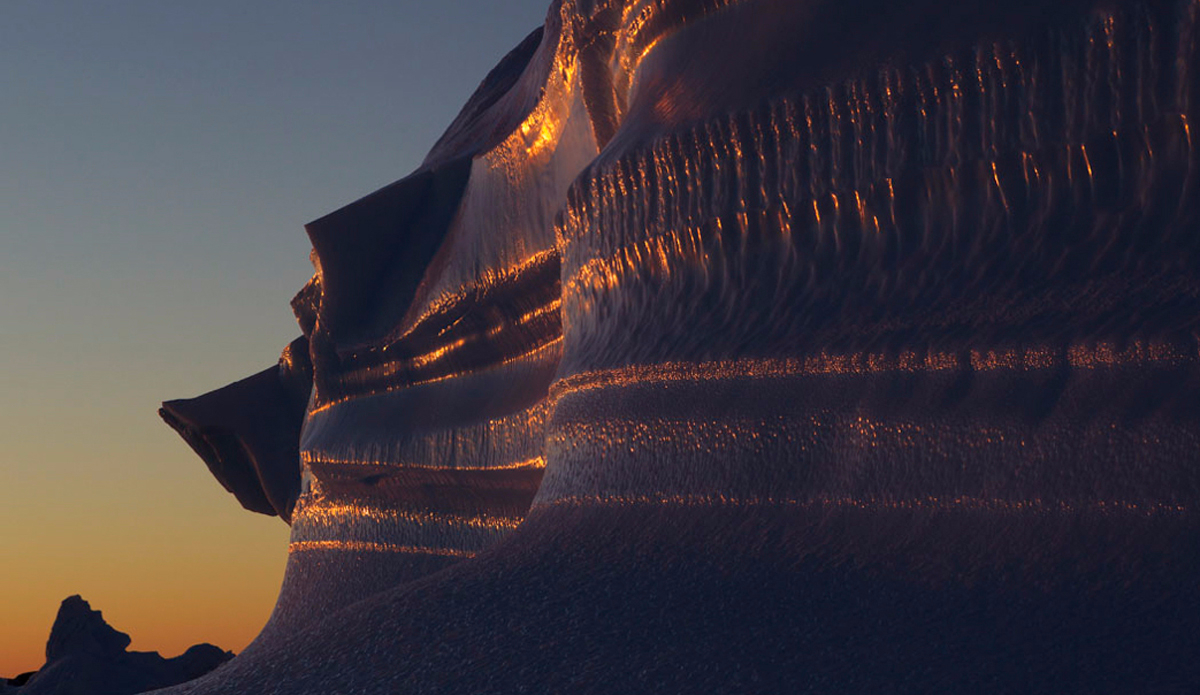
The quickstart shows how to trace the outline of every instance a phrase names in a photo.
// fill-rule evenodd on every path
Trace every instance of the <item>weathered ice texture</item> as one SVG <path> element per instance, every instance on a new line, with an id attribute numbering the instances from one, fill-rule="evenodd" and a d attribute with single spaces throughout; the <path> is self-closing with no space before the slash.
<path id="1" fill-rule="evenodd" d="M 1200 1 L 1186 0 L 1032 2 L 713 0 L 558 1 L 543 26 L 499 65 L 415 174 L 309 226 L 317 274 L 295 303 L 310 348 L 313 386 L 299 439 L 301 489 L 293 514 L 292 563 L 272 625 L 248 652 L 210 676 L 171 692 L 841 692 L 1186 692 L 1200 687 L 1200 165 L 1190 126 L 1200 115 Z M 393 558 L 473 558 L 420 578 Z"/>
<path id="2" fill-rule="evenodd" d="M 241 657 L 246 663 L 275 640 L 360 599 L 430 573 L 487 548 L 519 523 L 534 498 L 545 464 L 541 453 L 549 410 L 545 400 L 561 348 L 558 257 L 554 252 L 553 216 L 572 179 L 598 151 L 589 135 L 528 149 L 528 123 L 553 124 L 564 108 L 542 94 L 561 49 L 538 29 L 492 71 L 418 171 L 403 180 L 308 225 L 317 274 L 292 302 L 304 336 L 286 350 L 278 368 L 193 400 L 164 403 L 163 416 L 201 454 L 217 476 L 249 510 L 278 514 L 293 525 L 289 561 L 279 601 L 266 628 Z M 294 410 L 294 384 L 304 382 L 300 409 Z M 494 259 L 491 267 L 474 268 L 480 255 Z"/>
<path id="3" fill-rule="evenodd" d="M 77 595 L 64 600 L 57 615 L 46 646 L 46 664 L 22 684 L 7 690 L 0 686 L 0 691 L 30 695 L 125 695 L 168 686 L 197 678 L 232 658 L 233 654 L 209 644 L 195 645 L 178 657 L 167 659 L 154 652 L 128 652 L 131 637 L 114 629 L 105 622 L 100 612 L 92 610 L 87 602 Z"/>

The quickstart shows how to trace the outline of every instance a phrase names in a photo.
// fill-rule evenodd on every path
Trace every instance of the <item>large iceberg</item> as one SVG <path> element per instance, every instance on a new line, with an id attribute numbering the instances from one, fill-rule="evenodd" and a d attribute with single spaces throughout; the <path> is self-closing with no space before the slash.
<path id="1" fill-rule="evenodd" d="M 955 1 L 559 0 L 538 29 L 495 68 L 415 173 L 307 226 L 317 274 L 293 303 L 304 334 L 274 369 L 206 397 L 164 405 L 164 414 L 247 508 L 281 515 L 292 524 L 291 556 L 277 609 L 257 641 L 221 669 L 169 693 L 614 692 L 1152 692 L 1200 689 L 1200 164 L 1190 127 L 1200 116 L 1200 2 L 1189 0 Z"/>

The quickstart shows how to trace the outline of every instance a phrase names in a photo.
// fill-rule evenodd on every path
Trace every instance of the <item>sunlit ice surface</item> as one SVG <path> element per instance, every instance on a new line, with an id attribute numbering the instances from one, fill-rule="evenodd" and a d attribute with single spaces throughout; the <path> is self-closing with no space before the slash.
<path id="1" fill-rule="evenodd" d="M 366 283 L 312 226 L 320 291 L 310 334 L 315 381 L 298 449 L 304 463 L 288 580 L 271 628 L 244 657 L 179 692 L 438 689 L 501 692 L 533 690 L 775 692 L 833 684 L 927 692 L 1020 688 L 1048 692 L 1118 686 L 1133 691 L 1196 683 L 1197 620 L 1198 373 L 1195 106 L 1197 2 L 1064 3 L 1035 18 L 1032 6 L 744 3 L 555 4 L 537 46 L 516 73 L 482 111 L 469 108 L 425 162 L 434 171 L 471 163 L 440 228 L 411 213 L 406 232 L 431 249 L 411 284 L 404 261 L 381 265 Z M 442 571 L 386 574 L 346 589 L 339 583 L 415 557 L 436 558 Z M 404 181 L 354 205 L 382 204 Z"/>

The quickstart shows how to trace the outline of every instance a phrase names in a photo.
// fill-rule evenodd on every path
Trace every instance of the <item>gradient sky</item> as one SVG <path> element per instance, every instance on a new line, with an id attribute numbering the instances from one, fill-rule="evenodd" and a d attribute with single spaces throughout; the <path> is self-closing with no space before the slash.
<path id="1" fill-rule="evenodd" d="M 413 169 L 491 66 L 543 20 L 549 0 L 338 1 L 4 0 L 0 13 L 0 538 L 0 677 L 38 668 L 59 601 L 78 592 L 134 641 L 131 648 L 173 656 L 201 640 L 240 651 L 270 614 L 286 558 L 287 527 L 280 520 L 245 512 L 155 413 L 161 400 L 197 395 L 267 367 L 298 331 L 287 302 L 311 274 L 303 224 L 399 178 Z"/>

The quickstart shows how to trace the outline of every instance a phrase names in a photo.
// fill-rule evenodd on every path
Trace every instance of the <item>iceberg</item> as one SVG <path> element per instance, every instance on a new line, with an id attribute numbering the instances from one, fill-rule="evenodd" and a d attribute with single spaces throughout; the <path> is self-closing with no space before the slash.
<path id="1" fill-rule="evenodd" d="M 167 416 L 245 506 L 291 520 L 290 560 L 276 612 L 261 636 L 235 660 L 168 693 L 465 692 L 1145 692 L 1200 688 L 1200 333 L 1200 171 L 1191 126 L 1200 115 L 1200 3 L 1190 0 L 1032 2 L 701 0 L 556 1 L 545 22 L 492 71 L 415 173 L 307 226 L 316 274 L 294 302 L 305 345 L 237 405 L 165 405 Z M 292 409 L 271 426 L 239 414 L 271 399 Z"/>
<path id="2" fill-rule="evenodd" d="M 163 658 L 156 652 L 132 652 L 127 649 L 131 642 L 130 636 L 107 625 L 100 612 L 92 609 L 88 602 L 77 595 L 63 600 L 51 630 L 45 652 L 47 661 L 37 672 L 26 674 L 5 683 L 0 681 L 0 693 L 26 695 L 72 695 L 78 693 L 103 693 L 107 695 L 126 695 L 177 684 L 197 678 L 231 659 L 234 655 L 210 644 L 196 644 L 175 658 Z"/>

